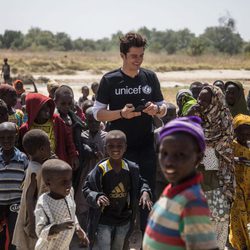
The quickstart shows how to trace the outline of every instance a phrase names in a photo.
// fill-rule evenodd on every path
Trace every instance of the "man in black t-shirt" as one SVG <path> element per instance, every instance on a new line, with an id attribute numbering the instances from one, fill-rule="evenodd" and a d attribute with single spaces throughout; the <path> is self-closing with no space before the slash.
<path id="1" fill-rule="evenodd" d="M 143 61 L 144 51 L 147 44 L 146 40 L 140 35 L 136 33 L 129 33 L 120 39 L 120 54 L 123 61 L 123 67 L 105 74 L 101 80 L 93 110 L 94 115 L 97 120 L 109 122 L 109 130 L 117 129 L 123 131 L 127 137 L 127 145 L 126 158 L 137 163 L 140 167 L 140 173 L 148 182 L 152 190 L 154 190 L 156 166 L 156 156 L 154 148 L 153 116 L 163 117 L 166 113 L 166 110 L 158 79 L 155 73 L 140 67 Z M 143 224 L 142 229 L 146 224 L 146 219 L 147 215 L 144 215 Z"/>

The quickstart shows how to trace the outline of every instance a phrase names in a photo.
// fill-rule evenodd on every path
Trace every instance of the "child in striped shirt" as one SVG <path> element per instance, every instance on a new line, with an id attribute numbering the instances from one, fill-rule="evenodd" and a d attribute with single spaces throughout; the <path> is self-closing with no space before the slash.
<path id="1" fill-rule="evenodd" d="M 11 250 L 16 248 L 11 244 L 14 229 L 19 209 L 20 202 L 22 193 L 22 188 L 21 188 L 25 175 L 25 171 L 28 165 L 28 160 L 27 156 L 16 148 L 15 145 L 17 133 L 18 132 L 16 124 L 9 122 L 4 122 L 0 124 L 0 249 L 7 249 Z"/>
<path id="2" fill-rule="evenodd" d="M 205 148 L 205 141 L 203 131 L 200 125 L 201 120 L 197 117 L 183 117 L 171 121 L 163 127 L 160 133 L 159 162 L 163 173 L 165 177 L 170 183 L 165 189 L 157 202 L 154 206 L 150 216 L 144 237 L 143 246 L 143 250 L 163 250 L 167 249 L 176 250 L 193 250 L 218 249 L 214 230 L 209 217 L 209 209 L 200 185 L 201 175 L 197 173 L 196 168 L 202 159 Z"/>

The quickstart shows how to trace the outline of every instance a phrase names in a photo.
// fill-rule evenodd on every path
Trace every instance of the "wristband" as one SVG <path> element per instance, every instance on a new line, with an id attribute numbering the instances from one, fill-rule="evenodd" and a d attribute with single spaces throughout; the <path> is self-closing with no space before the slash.
<path id="1" fill-rule="evenodd" d="M 121 119 L 125 119 L 125 118 L 122 114 L 122 110 L 120 110 L 120 113 L 119 111 Z"/>

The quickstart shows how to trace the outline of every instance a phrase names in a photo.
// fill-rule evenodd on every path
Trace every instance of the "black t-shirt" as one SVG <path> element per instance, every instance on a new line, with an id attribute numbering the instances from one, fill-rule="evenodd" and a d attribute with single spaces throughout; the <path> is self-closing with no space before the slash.
<path id="1" fill-rule="evenodd" d="M 109 105 L 109 110 L 118 110 L 123 108 L 126 104 L 131 103 L 136 107 L 140 105 L 143 98 L 145 101 L 158 102 L 164 101 L 160 88 L 160 84 L 156 75 L 154 72 L 141 68 L 138 75 L 132 78 L 123 73 L 121 69 L 115 70 L 104 75 L 100 83 L 96 99 L 99 102 Z M 152 117 L 142 112 L 141 116 L 130 119 L 120 119 L 110 122 L 110 130 L 118 129 L 123 131 L 127 137 L 127 143 L 129 148 L 141 148 L 153 144 L 153 122 Z"/>
<path id="2" fill-rule="evenodd" d="M 118 174 L 113 170 L 109 162 L 110 161 L 106 161 L 101 164 L 103 166 L 102 171 L 103 171 L 102 184 L 103 191 L 110 201 L 110 205 L 104 208 L 100 218 L 99 224 L 110 225 L 124 225 L 130 220 L 132 211 L 130 207 L 130 198 L 129 194 L 131 187 L 129 170 L 124 161 L 123 162 L 123 167 Z"/>
<path id="3" fill-rule="evenodd" d="M 3 64 L 2 67 L 2 72 L 4 75 L 5 76 L 11 75 L 10 74 L 10 68 L 9 64 L 5 63 L 7 64 Z"/>

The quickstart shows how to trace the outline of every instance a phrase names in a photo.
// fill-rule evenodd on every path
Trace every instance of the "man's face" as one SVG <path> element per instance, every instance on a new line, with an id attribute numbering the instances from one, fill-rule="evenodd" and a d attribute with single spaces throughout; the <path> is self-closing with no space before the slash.
<path id="1" fill-rule="evenodd" d="M 121 52 L 121 56 L 123 60 L 123 69 L 127 70 L 128 71 L 138 71 L 143 61 L 144 53 L 144 48 L 142 47 L 131 47 L 127 53 L 126 55 L 122 53 Z"/>

